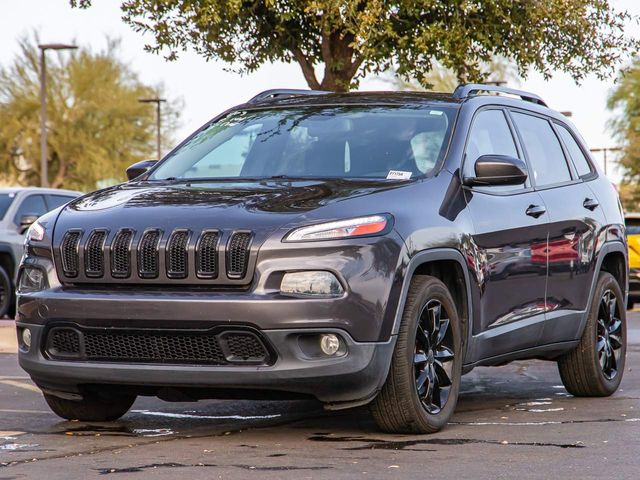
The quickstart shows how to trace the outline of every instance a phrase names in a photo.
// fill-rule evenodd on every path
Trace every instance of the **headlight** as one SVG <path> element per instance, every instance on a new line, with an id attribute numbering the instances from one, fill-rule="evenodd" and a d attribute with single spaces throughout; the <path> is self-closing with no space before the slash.
<path id="1" fill-rule="evenodd" d="M 280 289 L 281 293 L 290 295 L 331 297 L 340 296 L 344 293 L 344 289 L 336 277 L 331 272 L 323 271 L 302 271 L 287 273 L 283 276 Z"/>
<path id="2" fill-rule="evenodd" d="M 34 267 L 27 266 L 22 269 L 18 285 L 18 289 L 19 293 L 31 293 L 41 291 L 48 287 L 48 283 L 46 275 L 42 269 Z"/>
<path id="3" fill-rule="evenodd" d="M 380 234 L 387 231 L 391 225 L 390 216 L 382 215 L 372 215 L 369 216 L 330 222 L 298 228 L 290 232 L 284 239 L 285 242 L 296 242 L 307 241 L 328 240 L 366 236 Z"/>
<path id="4" fill-rule="evenodd" d="M 26 241 L 34 241 L 38 242 L 44 240 L 45 230 L 41 223 L 37 220 L 28 228 L 26 236 Z"/>

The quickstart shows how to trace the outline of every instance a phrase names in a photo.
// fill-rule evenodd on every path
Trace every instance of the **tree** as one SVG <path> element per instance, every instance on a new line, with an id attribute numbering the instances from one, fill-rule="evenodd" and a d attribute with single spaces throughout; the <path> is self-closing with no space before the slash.
<path id="1" fill-rule="evenodd" d="M 620 144 L 622 148 L 620 163 L 624 173 L 624 177 L 621 186 L 621 196 L 623 203 L 627 209 L 636 210 L 640 200 L 640 189 L 638 185 L 640 181 L 640 58 L 635 58 L 629 67 L 621 71 L 616 86 L 612 91 L 608 99 L 608 108 L 614 113 L 614 117 L 609 123 L 616 139 Z"/>
<path id="2" fill-rule="evenodd" d="M 452 69 L 445 68 L 440 64 L 435 64 L 432 69 L 428 72 L 420 79 L 408 78 L 398 75 L 396 71 L 383 74 L 383 79 L 395 89 L 403 91 L 418 91 L 453 92 L 460 82 Z M 483 82 L 501 82 L 516 83 L 519 81 L 517 69 L 514 65 L 502 57 L 495 57 L 489 62 L 483 62 L 480 66 L 480 73 Z"/>
<path id="3" fill-rule="evenodd" d="M 137 101 L 141 98 L 159 95 L 158 88 L 143 84 L 132 70 L 117 57 L 117 41 L 109 41 L 105 51 L 94 53 L 83 48 L 73 53 L 47 54 L 47 99 L 49 182 L 52 187 L 63 187 L 84 190 L 94 190 L 99 182 L 115 182 L 124 179 L 124 170 L 131 164 L 144 159 L 155 158 L 156 120 L 155 108 Z M 10 66 L 0 70 L 0 168 L 5 180 L 30 185 L 38 185 L 40 176 L 39 77 L 39 53 L 37 38 L 20 40 L 20 52 Z M 164 117 L 167 132 L 178 122 L 175 103 L 169 103 L 164 109 Z"/>
<path id="4" fill-rule="evenodd" d="M 190 47 L 207 59 L 220 59 L 232 65 L 240 72 L 252 72 L 268 61 L 298 62 L 310 88 L 345 91 L 358 85 L 359 80 L 367 74 L 384 72 L 397 65 L 399 75 L 423 79 L 436 63 L 453 70 L 461 82 L 482 80 L 480 65 L 498 54 L 514 62 L 523 77 L 531 66 L 549 78 L 553 69 L 568 72 L 578 81 L 593 72 L 602 77 L 612 74 L 620 55 L 637 47 L 638 42 L 624 34 L 624 29 L 631 16 L 610 6 L 607 0 L 439 0 L 127 0 L 120 3 L 124 20 L 137 31 L 150 34 L 154 41 L 146 48 L 155 53 L 165 52 L 168 59 L 175 59 L 180 52 Z M 72 6 L 89 7 L 92 0 L 70 0 Z M 318 78 L 316 68 L 324 63 L 322 80 Z"/>

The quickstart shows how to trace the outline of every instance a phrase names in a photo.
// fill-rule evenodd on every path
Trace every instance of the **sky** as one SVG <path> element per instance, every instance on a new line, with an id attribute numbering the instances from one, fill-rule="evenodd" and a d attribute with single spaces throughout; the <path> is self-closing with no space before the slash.
<path id="1" fill-rule="evenodd" d="M 168 62 L 160 55 L 144 52 L 145 39 L 142 34 L 135 32 L 121 20 L 120 2 L 112 0 L 93 0 L 93 6 L 88 10 L 72 9 L 68 0 L 0 0 L 0 65 L 8 65 L 18 52 L 18 39 L 35 31 L 43 43 L 75 42 L 78 46 L 99 51 L 106 46 L 108 37 L 121 39 L 120 55 L 123 60 L 128 61 L 144 82 L 153 85 L 164 84 L 166 97 L 182 99 L 181 125 L 173 138 L 179 140 L 222 111 L 234 105 L 244 102 L 260 91 L 272 88 L 308 88 L 297 64 L 269 64 L 248 75 L 241 75 L 228 71 L 228 66 L 222 62 L 206 61 L 193 52 L 184 52 L 175 62 Z M 559 73 L 555 74 L 547 81 L 533 71 L 528 78 L 513 86 L 540 94 L 552 109 L 572 112 L 572 120 L 591 148 L 611 147 L 617 144 L 606 124 L 612 115 L 606 108 L 606 100 L 614 84 L 614 79 L 602 81 L 590 76 L 578 86 L 569 76 Z M 640 16 L 640 0 L 611 0 L 612 6 Z M 389 85 L 375 77 L 361 81 L 360 90 L 390 89 Z M 630 25 L 627 33 L 636 38 L 640 37 L 640 26 Z M 609 166 L 610 177 L 616 180 L 619 174 Z M 602 163 L 602 154 L 595 154 L 596 160 Z"/>

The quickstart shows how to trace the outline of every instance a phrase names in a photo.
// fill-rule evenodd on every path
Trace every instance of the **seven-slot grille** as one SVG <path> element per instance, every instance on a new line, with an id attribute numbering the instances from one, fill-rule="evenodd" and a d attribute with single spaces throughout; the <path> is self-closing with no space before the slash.
<path id="1" fill-rule="evenodd" d="M 44 347 L 47 355 L 53 359 L 88 361 L 136 363 L 212 364 L 216 365 L 235 364 L 250 364 L 263 365 L 272 364 L 274 359 L 258 332 L 251 330 L 214 330 L 210 331 L 162 330 L 105 329 L 68 326 L 51 327 L 46 336 Z"/>
<path id="2" fill-rule="evenodd" d="M 178 280 L 190 282 L 209 281 L 216 283 L 246 283 L 250 280 L 249 263 L 253 233 L 249 231 L 224 231 L 209 229 L 198 232 L 180 228 L 167 232 L 151 228 L 137 233 L 134 229 L 124 228 L 113 232 L 101 228 L 84 231 L 76 229 L 65 232 L 57 249 L 63 281 L 67 279 L 76 283 L 93 283 L 111 279 L 118 279 L 129 283 L 148 280 L 156 282 Z"/>

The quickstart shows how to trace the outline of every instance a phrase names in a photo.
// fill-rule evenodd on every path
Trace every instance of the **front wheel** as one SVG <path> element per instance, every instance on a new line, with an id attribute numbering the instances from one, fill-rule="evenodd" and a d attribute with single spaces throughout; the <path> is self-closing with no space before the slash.
<path id="1" fill-rule="evenodd" d="M 608 396 L 615 392 L 620 384 L 624 369 L 626 350 L 626 313 L 623 293 L 616 279 L 608 272 L 600 272 L 594 295 L 591 302 L 584 331 L 579 343 L 575 349 L 561 357 L 558 361 L 559 372 L 563 383 L 568 392 L 576 396 Z"/>
<path id="2" fill-rule="evenodd" d="M 70 400 L 43 393 L 45 400 L 53 412 L 57 415 L 67 420 L 75 420 L 91 422 L 99 422 L 116 420 L 126 414 L 129 409 L 133 404 L 136 398 L 135 396 L 120 396 L 109 398 L 103 398 L 95 396 L 86 396 L 81 400 Z"/>
<path id="3" fill-rule="evenodd" d="M 389 373 L 383 388 L 371 405 L 371 412 L 379 427 L 384 431 L 392 433 L 433 433 L 443 428 L 455 410 L 460 386 L 462 360 L 460 323 L 452 297 L 446 286 L 436 278 L 428 276 L 416 276 L 411 283 Z"/>

